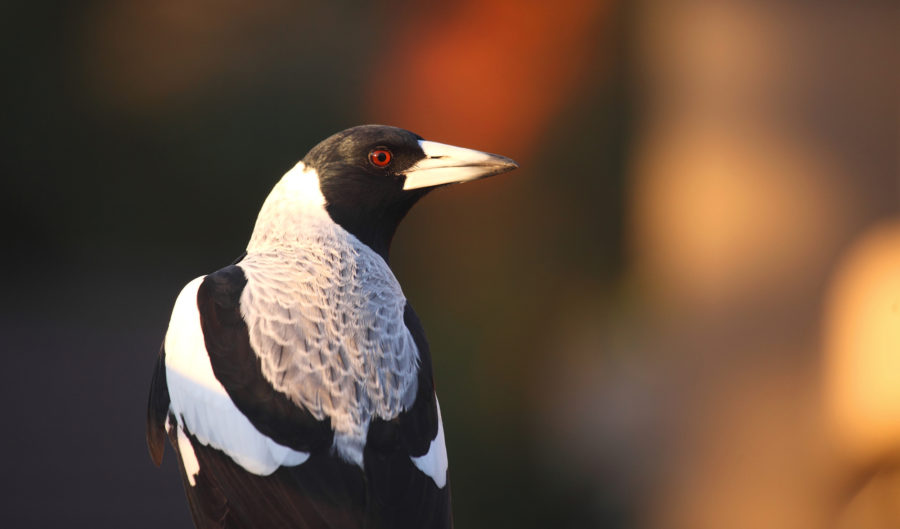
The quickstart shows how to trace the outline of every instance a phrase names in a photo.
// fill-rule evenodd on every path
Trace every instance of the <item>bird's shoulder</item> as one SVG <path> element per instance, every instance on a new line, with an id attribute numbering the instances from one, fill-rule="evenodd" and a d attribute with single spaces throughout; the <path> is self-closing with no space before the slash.
<path id="1" fill-rule="evenodd" d="M 249 283 L 244 271 L 237 263 L 207 275 L 197 289 L 197 304 L 200 326 L 210 366 L 215 377 L 225 390 L 231 401 L 250 421 L 257 430 L 277 443 L 302 452 L 329 446 L 332 440 L 332 429 L 327 417 L 315 417 L 308 408 L 297 406 L 287 393 L 278 390 L 264 374 L 263 359 L 252 347 L 247 323 L 242 314 L 241 298 Z"/>

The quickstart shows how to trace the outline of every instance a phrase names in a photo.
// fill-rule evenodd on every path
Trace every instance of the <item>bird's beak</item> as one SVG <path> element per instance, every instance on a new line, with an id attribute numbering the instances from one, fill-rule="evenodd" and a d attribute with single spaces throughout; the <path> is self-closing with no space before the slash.
<path id="1" fill-rule="evenodd" d="M 418 141 L 425 155 L 425 157 L 405 172 L 406 179 L 402 189 L 409 190 L 469 181 L 510 171 L 518 167 L 517 163 L 506 157 L 483 152 L 424 140 Z"/>

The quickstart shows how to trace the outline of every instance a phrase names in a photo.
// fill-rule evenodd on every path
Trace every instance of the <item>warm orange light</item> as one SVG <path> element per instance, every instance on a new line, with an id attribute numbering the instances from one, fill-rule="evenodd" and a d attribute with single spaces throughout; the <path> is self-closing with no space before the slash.
<path id="1" fill-rule="evenodd" d="M 827 300 L 824 332 L 826 401 L 838 439 L 854 458 L 867 459 L 891 452 L 900 453 L 900 222 L 896 220 L 870 230 L 851 249 L 837 271 Z"/>
<path id="2" fill-rule="evenodd" d="M 818 287 L 816 276 L 825 272 L 820 264 L 837 235 L 835 228 L 847 213 L 839 207 L 839 192 L 828 179 L 828 165 L 809 152 L 802 143 L 768 134 L 732 132 L 722 125 L 681 121 L 672 124 L 663 122 L 638 151 L 632 197 L 632 251 L 643 276 L 664 296 L 717 307 L 749 302 L 761 297 L 808 291 Z"/>
<path id="3" fill-rule="evenodd" d="M 456 4 L 416 4 L 418 9 L 404 18 L 392 20 L 396 36 L 373 69 L 375 75 L 371 92 L 372 121 L 398 125 L 428 137 L 502 152 L 518 158 L 537 142 L 541 133 L 567 101 L 591 67 L 599 46 L 596 32 L 607 1 L 577 0 L 551 2 L 521 2 L 505 0 L 471 0 Z"/>

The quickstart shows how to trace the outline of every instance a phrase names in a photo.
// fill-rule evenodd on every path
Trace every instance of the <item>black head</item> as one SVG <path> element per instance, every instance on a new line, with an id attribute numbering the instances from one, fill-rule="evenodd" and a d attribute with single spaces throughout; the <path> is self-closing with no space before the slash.
<path id="1" fill-rule="evenodd" d="M 399 128 L 380 125 L 364 125 L 351 128 L 333 135 L 315 146 L 303 160 L 303 164 L 317 171 L 321 190 L 326 202 L 326 209 L 333 220 L 387 259 L 390 242 L 400 222 L 412 206 L 430 190 L 442 185 L 470 180 L 510 170 L 518 166 L 512 160 L 503 157 L 423 140 L 420 136 Z"/>

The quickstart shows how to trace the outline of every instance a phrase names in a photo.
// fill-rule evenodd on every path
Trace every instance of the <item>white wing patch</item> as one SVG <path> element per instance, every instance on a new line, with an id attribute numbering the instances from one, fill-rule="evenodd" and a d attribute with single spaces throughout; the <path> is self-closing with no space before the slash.
<path id="1" fill-rule="evenodd" d="M 199 463 L 190 441 L 181 426 L 174 426 L 177 430 L 177 439 L 179 452 L 188 481 L 191 486 L 196 486 L 196 477 L 200 470 Z"/>
<path id="2" fill-rule="evenodd" d="M 269 475 L 280 466 L 294 466 L 307 461 L 309 454 L 280 445 L 258 431 L 231 401 L 221 383 L 215 378 L 204 342 L 197 305 L 197 291 L 204 277 L 200 277 L 190 282 L 182 291 L 176 301 L 165 340 L 167 384 L 170 396 L 170 408 L 178 421 L 180 447 L 184 427 L 201 443 L 221 450 L 249 472 L 259 475 Z M 191 481 L 199 468 L 191 474 L 196 457 L 192 461 L 184 459 L 185 469 Z"/>
<path id="3" fill-rule="evenodd" d="M 319 420 L 330 419 L 335 433 L 334 448 L 345 460 L 361 465 L 368 426 L 372 416 L 390 420 L 412 405 L 417 391 L 418 350 L 403 320 L 406 298 L 386 262 L 375 252 L 337 224 L 327 215 L 316 172 L 299 164 L 283 177 L 267 198 L 260 213 L 244 259 L 238 264 L 248 280 L 240 299 L 241 314 L 247 324 L 251 346 L 261 360 L 262 373 L 272 385 Z"/>
<path id="4" fill-rule="evenodd" d="M 442 488 L 446 485 L 448 464 L 448 460 L 445 442 L 440 409 L 436 395 L 435 402 L 437 408 L 438 422 L 438 429 L 436 437 L 431 442 L 428 452 L 422 456 L 418 457 L 410 457 L 417 468 L 427 475 L 432 478 L 438 488 Z"/>

